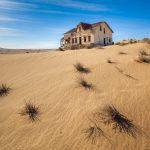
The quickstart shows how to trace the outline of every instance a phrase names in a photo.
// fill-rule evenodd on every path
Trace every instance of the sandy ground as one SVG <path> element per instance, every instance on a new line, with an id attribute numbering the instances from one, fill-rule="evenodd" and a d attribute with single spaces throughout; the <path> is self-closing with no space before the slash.
<path id="1" fill-rule="evenodd" d="M 124 46 L 117 46 L 117 45 L 105 47 L 104 49 L 95 49 L 59 52 L 58 51 L 41 53 L 19 54 L 14 54 L 0 55 L 0 82 L 6 83 L 11 86 L 12 89 L 9 95 L 5 97 L 0 97 L 0 150 L 150 150 L 150 74 L 150 64 L 139 63 L 135 61 L 138 55 L 139 50 L 145 48 L 150 54 L 150 47 L 143 43 L 138 43 Z M 104 131 L 108 139 L 101 137 L 95 139 L 95 143 L 91 143 L 91 139 L 86 139 L 85 130 L 91 126 L 93 126 L 93 124 L 88 118 L 92 119 L 93 113 L 97 112 L 107 105 L 111 105 L 110 104 L 115 106 L 118 110 L 130 119 L 141 129 L 142 133 L 135 138 L 118 132 L 115 133 L 111 126 L 99 123 L 99 127 Z M 24 105 L 26 100 L 32 102 L 40 108 L 40 121 L 32 122 L 26 117 L 19 114 Z M 73 64 L 76 64 L 76 62 L 80 62 L 91 69 L 91 73 L 83 75 L 75 71 Z M 78 77 L 83 76 L 86 80 L 94 85 L 94 90 L 86 90 L 78 85 Z M 131 76 L 126 76 L 118 71 L 115 67 L 119 67 L 126 74 Z M 115 62 L 111 64 L 106 62 L 108 58 Z M 119 54 L 119 52 L 124 52 L 127 54 Z"/>

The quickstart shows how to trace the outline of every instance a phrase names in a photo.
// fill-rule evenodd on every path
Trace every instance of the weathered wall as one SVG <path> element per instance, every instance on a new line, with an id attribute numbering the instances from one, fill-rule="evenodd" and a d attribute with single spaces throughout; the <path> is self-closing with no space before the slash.
<path id="1" fill-rule="evenodd" d="M 99 44 L 104 45 L 104 37 L 106 40 L 106 45 L 112 44 L 112 40 L 111 41 L 110 43 L 108 38 L 111 38 L 112 39 L 112 32 L 111 31 L 105 23 L 103 23 L 101 24 L 102 30 L 101 32 L 100 29 L 100 25 L 95 27 L 94 30 L 94 42 L 95 44 Z M 104 32 L 104 27 L 105 29 L 105 35 Z"/>

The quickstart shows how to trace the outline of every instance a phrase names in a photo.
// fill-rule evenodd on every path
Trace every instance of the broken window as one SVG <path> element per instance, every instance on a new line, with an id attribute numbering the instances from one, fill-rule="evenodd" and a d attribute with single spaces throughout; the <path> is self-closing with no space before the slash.
<path id="1" fill-rule="evenodd" d="M 88 41 L 91 42 L 91 36 L 88 36 Z"/>
<path id="2" fill-rule="evenodd" d="M 84 37 L 84 42 L 86 42 L 86 37 Z"/>
<path id="3" fill-rule="evenodd" d="M 100 24 L 100 31 L 102 31 L 102 26 Z"/>

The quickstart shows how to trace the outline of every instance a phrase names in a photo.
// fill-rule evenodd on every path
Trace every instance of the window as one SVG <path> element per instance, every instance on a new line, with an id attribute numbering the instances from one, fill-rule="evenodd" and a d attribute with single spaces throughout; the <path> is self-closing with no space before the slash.
<path id="1" fill-rule="evenodd" d="M 100 26 L 100 31 L 102 31 L 102 26 Z"/>
<path id="2" fill-rule="evenodd" d="M 81 27 L 79 27 L 79 31 L 81 31 Z"/>
<path id="3" fill-rule="evenodd" d="M 105 27 L 104 29 L 104 35 L 105 33 Z"/>
<path id="4" fill-rule="evenodd" d="M 72 37 L 72 43 L 74 43 L 74 39 Z"/>
<path id="5" fill-rule="evenodd" d="M 77 38 L 75 38 L 75 43 L 77 43 Z"/>
<path id="6" fill-rule="evenodd" d="M 110 37 L 109 40 L 110 44 L 112 40 L 111 39 Z"/>
<path id="7" fill-rule="evenodd" d="M 84 42 L 86 42 L 86 37 L 84 37 Z"/>
<path id="8" fill-rule="evenodd" d="M 91 42 L 91 36 L 88 36 L 88 41 Z"/>

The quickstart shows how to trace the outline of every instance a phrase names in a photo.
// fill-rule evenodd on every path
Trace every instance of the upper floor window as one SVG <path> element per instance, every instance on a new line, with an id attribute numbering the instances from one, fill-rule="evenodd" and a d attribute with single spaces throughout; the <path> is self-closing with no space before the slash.
<path id="1" fill-rule="evenodd" d="M 79 31 L 81 31 L 81 27 L 79 27 Z"/>
<path id="2" fill-rule="evenodd" d="M 104 29 L 104 35 L 106 32 L 104 27 Z"/>
<path id="3" fill-rule="evenodd" d="M 100 31 L 102 31 L 102 26 L 100 24 Z"/>

